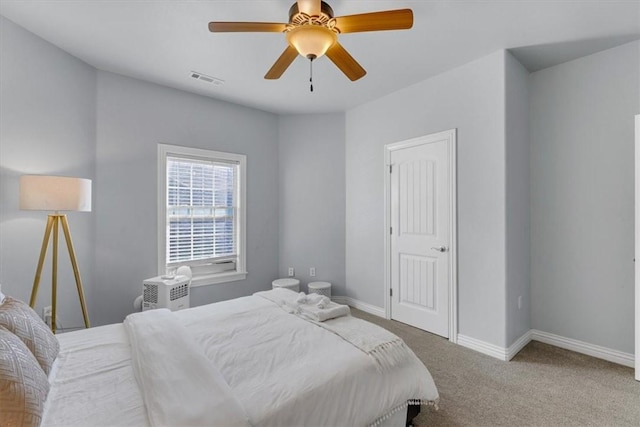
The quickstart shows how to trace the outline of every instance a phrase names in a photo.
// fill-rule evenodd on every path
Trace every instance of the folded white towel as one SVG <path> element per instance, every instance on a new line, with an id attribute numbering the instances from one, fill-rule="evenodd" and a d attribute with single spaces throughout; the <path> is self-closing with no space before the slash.
<path id="1" fill-rule="evenodd" d="M 318 305 L 299 305 L 299 309 L 300 315 L 317 322 L 323 322 L 327 320 L 336 318 L 338 317 L 350 315 L 350 308 L 346 305 L 342 305 L 330 302 L 322 308 L 318 307 Z"/>
<path id="2" fill-rule="evenodd" d="M 323 295 L 314 293 L 308 294 L 308 295 L 303 292 L 300 292 L 296 299 L 296 304 L 303 304 L 318 305 L 319 308 L 323 308 L 328 305 L 331 301 L 329 298 Z"/>
<path id="3" fill-rule="evenodd" d="M 305 295 L 302 293 L 297 295 L 289 290 L 278 288 L 272 290 L 259 292 L 253 294 L 262 297 L 275 303 L 289 313 L 297 315 L 311 321 L 320 322 L 338 317 L 350 315 L 350 308 L 346 305 L 341 305 L 331 302 L 329 298 L 320 294 L 313 294 Z M 298 302 L 303 300 L 303 295 L 305 303 Z M 323 308 L 319 307 L 321 304 Z"/>
<path id="4" fill-rule="evenodd" d="M 327 297 L 321 294 L 313 293 L 306 295 L 306 299 L 305 303 L 308 304 L 313 304 L 313 305 L 317 304 L 321 302 L 327 304 L 331 301 Z"/>
<path id="5" fill-rule="evenodd" d="M 324 309 L 328 307 L 331 303 L 331 301 L 327 296 L 323 296 L 320 300 L 316 305 L 319 309 Z"/>

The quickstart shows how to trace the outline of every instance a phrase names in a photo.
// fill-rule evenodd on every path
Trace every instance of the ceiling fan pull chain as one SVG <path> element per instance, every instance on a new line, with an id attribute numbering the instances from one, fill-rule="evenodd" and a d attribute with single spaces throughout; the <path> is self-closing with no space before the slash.
<path id="1" fill-rule="evenodd" d="M 313 58 L 310 58 L 310 92 L 313 92 Z"/>

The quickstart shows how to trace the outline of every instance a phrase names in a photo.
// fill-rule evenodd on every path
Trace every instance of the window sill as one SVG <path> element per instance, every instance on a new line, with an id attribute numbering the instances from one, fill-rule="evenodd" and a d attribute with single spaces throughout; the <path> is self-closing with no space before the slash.
<path id="1" fill-rule="evenodd" d="M 225 283 L 229 282 L 242 280 L 246 279 L 247 272 L 230 271 L 228 272 L 195 276 L 192 278 L 191 287 L 197 287 Z"/>

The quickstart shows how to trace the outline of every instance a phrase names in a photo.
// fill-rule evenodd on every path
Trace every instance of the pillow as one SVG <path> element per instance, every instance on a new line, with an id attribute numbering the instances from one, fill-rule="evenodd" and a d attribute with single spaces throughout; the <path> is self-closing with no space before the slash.
<path id="1" fill-rule="evenodd" d="M 29 350 L 22 340 L 4 328 L 0 327 L 0 426 L 40 426 L 45 400 L 49 391 L 49 385 L 47 376 L 41 368 L 34 356 Z"/>
<path id="2" fill-rule="evenodd" d="M 59 351 L 59 344 L 57 339 L 46 324 L 38 316 L 35 311 L 25 303 L 11 297 L 6 297 L 5 301 L 0 308 L 0 325 L 19 337 L 33 354 L 37 360 L 45 374 L 49 374 L 52 365 Z"/>

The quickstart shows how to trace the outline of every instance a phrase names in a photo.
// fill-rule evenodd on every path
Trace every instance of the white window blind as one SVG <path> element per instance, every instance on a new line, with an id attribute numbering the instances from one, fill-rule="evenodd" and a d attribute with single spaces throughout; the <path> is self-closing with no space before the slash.
<path id="1" fill-rule="evenodd" d="M 168 266 L 196 262 L 204 263 L 224 259 L 234 259 L 238 256 L 236 211 L 237 201 L 236 186 L 238 167 L 236 163 L 221 162 L 168 156 L 166 166 L 166 262 Z"/>

